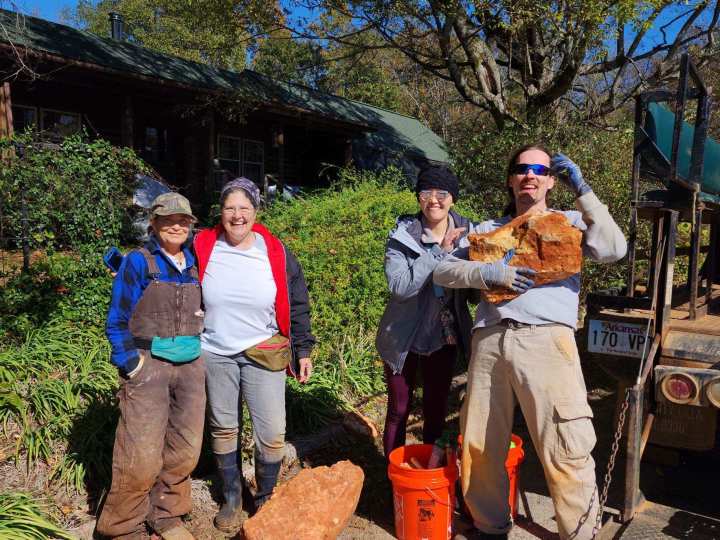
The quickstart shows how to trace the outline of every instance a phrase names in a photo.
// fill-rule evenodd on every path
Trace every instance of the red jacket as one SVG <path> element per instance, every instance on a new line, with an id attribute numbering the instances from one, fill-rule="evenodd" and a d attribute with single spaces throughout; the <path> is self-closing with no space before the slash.
<path id="1" fill-rule="evenodd" d="M 261 235 L 265 242 L 272 273 L 276 286 L 275 310 L 279 332 L 290 339 L 290 306 L 288 284 L 286 269 L 286 254 L 284 245 L 262 225 L 256 223 L 252 226 L 252 231 Z M 213 228 L 203 230 L 196 234 L 194 241 L 194 245 L 199 273 L 199 277 L 201 284 L 213 248 L 217 239 L 224 231 L 223 226 L 220 224 Z"/>

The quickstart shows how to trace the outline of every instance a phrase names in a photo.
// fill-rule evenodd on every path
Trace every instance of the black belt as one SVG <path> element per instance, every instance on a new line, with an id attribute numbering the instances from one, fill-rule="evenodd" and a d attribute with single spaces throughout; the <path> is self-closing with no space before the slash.
<path id="1" fill-rule="evenodd" d="M 510 318 L 503 318 L 498 324 L 505 327 L 515 329 L 532 327 L 543 326 L 553 326 L 559 323 L 546 323 L 534 324 L 521 322 Z"/>

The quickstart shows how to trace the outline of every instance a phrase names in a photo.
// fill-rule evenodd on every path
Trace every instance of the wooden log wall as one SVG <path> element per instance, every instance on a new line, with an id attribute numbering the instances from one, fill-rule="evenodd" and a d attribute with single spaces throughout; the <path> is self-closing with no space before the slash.
<path id="1" fill-rule="evenodd" d="M 8 81 L 0 85 L 0 139 L 12 137 L 14 131 L 12 109 L 10 90 L 10 85 Z M 0 150 L 0 162 L 4 163 L 12 159 L 15 154 L 14 149 L 10 149 Z"/>
<path id="2" fill-rule="evenodd" d="M 10 86 L 9 82 L 4 82 L 0 87 L 0 138 L 5 137 L 11 137 L 13 134 L 13 122 L 11 101 Z"/>

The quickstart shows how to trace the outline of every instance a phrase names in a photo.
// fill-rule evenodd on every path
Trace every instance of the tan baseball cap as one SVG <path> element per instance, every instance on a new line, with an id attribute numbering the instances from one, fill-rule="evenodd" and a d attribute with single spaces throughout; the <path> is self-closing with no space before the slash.
<path id="1" fill-rule="evenodd" d="M 180 214 L 188 216 L 197 222 L 197 218 L 192 213 L 191 207 L 187 198 L 178 193 L 173 192 L 169 192 L 160 195 L 153 200 L 151 208 L 151 213 L 153 217 L 158 216 L 166 216 L 176 214 Z"/>

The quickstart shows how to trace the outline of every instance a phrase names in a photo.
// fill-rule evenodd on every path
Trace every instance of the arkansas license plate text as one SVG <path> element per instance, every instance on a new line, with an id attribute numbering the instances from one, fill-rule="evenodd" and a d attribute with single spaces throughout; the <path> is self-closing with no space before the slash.
<path id="1" fill-rule="evenodd" d="M 589 320 L 588 351 L 596 353 L 635 357 L 641 357 L 645 349 L 646 335 L 646 325 L 613 321 Z"/>

